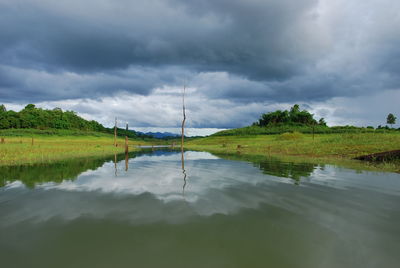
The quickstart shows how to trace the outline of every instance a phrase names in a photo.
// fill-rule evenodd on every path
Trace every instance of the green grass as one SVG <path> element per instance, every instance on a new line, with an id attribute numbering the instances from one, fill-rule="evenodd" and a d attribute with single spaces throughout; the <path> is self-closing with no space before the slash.
<path id="1" fill-rule="evenodd" d="M 273 156 L 283 158 L 287 161 L 298 162 L 313 162 L 342 165 L 359 169 L 369 169 L 400 172 L 400 161 L 376 164 L 352 160 L 356 156 L 392 150 L 400 149 L 400 131 L 390 132 L 318 134 L 313 139 L 312 135 L 297 132 L 274 135 L 247 135 L 211 136 L 204 138 L 186 139 L 185 149 L 207 151 L 218 154 L 237 154 L 251 156 Z M 114 139 L 112 135 L 94 132 L 75 131 L 45 130 L 12 130 L 0 131 L 0 137 L 5 137 L 5 143 L 0 145 L 0 166 L 43 163 L 52 163 L 63 160 L 84 157 L 107 156 L 124 151 L 124 138 L 118 138 L 118 147 L 113 146 Z M 160 140 L 147 141 L 136 139 L 129 139 L 129 145 L 136 145 L 164 144 L 167 142 Z M 35 142 L 32 146 L 32 136 Z M 133 146 L 129 150 L 136 150 Z"/>
<path id="2" fill-rule="evenodd" d="M 300 140 L 304 138 L 304 135 L 302 133 L 298 132 L 288 132 L 281 134 L 277 136 L 277 139 L 280 140 Z"/>
<path id="3" fill-rule="evenodd" d="M 352 165 L 365 166 L 365 169 L 370 169 L 400 172 L 400 163 L 396 161 L 388 163 L 374 164 L 351 160 L 357 156 L 398 149 L 400 149 L 400 132 L 391 132 L 389 133 L 354 133 L 332 134 L 316 134 L 313 140 L 312 134 L 290 133 L 286 133 L 278 135 L 258 135 L 236 136 L 214 136 L 188 141 L 185 147 L 189 149 L 198 150 L 203 150 L 215 153 L 226 154 L 239 153 L 242 155 L 252 155 L 284 157 L 291 161 L 314 162 L 322 162 L 336 164 Z"/>
<path id="4" fill-rule="evenodd" d="M 113 146 L 114 142 L 114 138 L 112 135 L 100 133 L 94 133 L 94 135 L 82 135 L 78 136 L 64 135 L 58 135 L 36 134 L 28 137 L 25 132 L 20 132 L 20 135 L 6 136 L 4 132 L 0 132 L 0 137 L 5 138 L 5 143 L 0 145 L 0 166 L 5 166 L 40 163 L 51 163 L 68 159 L 84 157 L 103 156 L 124 152 L 125 139 L 121 138 L 117 139 L 117 147 Z M 142 140 L 135 140 L 129 139 L 129 151 L 138 150 L 132 145 L 145 145 L 150 143 Z M 13 134 L 19 134 L 15 130 Z M 34 141 L 32 146 L 32 136 Z"/>

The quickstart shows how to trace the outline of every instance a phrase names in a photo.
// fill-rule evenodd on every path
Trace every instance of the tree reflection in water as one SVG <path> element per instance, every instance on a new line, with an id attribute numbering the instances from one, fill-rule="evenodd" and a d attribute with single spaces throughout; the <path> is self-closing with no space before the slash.
<path id="1" fill-rule="evenodd" d="M 176 153 L 176 151 L 166 149 L 156 150 L 153 149 L 145 150 L 138 152 L 131 152 L 127 154 L 117 154 L 106 157 L 93 157 L 72 159 L 49 164 L 40 164 L 16 166 L 6 166 L 0 167 L 0 187 L 17 180 L 20 181 L 28 187 L 32 188 L 37 184 L 49 182 L 54 182 L 59 183 L 65 180 L 74 180 L 80 174 L 88 170 L 95 170 L 107 162 L 113 162 L 116 176 L 118 175 L 118 167 L 117 162 L 125 160 L 125 170 L 127 173 L 129 166 L 129 159 L 142 155 L 149 154 L 153 155 Z M 262 170 L 262 173 L 279 177 L 284 177 L 293 179 L 295 184 L 299 184 L 302 178 L 310 176 L 318 165 L 310 163 L 295 163 L 282 161 L 276 158 L 271 157 L 251 156 L 232 154 L 215 154 L 221 158 L 231 160 L 237 160 L 250 162 L 256 167 Z M 185 160 L 184 151 L 181 151 L 181 169 L 183 177 L 182 195 L 185 195 L 185 191 L 187 187 L 187 175 L 185 167 Z"/>
<path id="2" fill-rule="evenodd" d="M 295 185 L 299 185 L 302 177 L 309 177 L 313 172 L 319 165 L 312 163 L 296 163 L 283 161 L 278 158 L 273 157 L 257 156 L 242 155 L 234 154 L 214 154 L 221 158 L 232 160 L 247 161 L 253 163 L 253 165 L 263 171 L 264 174 L 273 175 L 273 176 L 289 178 L 293 180 Z"/>
<path id="3" fill-rule="evenodd" d="M 117 163 L 125 159 L 134 158 L 140 155 L 148 153 L 149 152 L 132 152 L 127 155 L 121 154 L 104 157 L 92 157 L 71 159 L 52 163 L 15 166 L 4 166 L 0 167 L 0 187 L 4 186 L 8 183 L 15 181 L 20 181 L 29 188 L 34 188 L 36 184 L 51 182 L 61 183 L 64 180 L 75 180 L 79 174 L 89 170 L 95 170 L 102 166 L 107 162 L 114 162 L 115 176 L 117 176 L 117 169 L 118 171 Z"/>

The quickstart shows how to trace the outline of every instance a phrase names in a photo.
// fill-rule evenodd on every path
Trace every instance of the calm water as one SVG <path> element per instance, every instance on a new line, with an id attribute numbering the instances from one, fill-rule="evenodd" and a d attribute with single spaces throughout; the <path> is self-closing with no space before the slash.
<path id="1" fill-rule="evenodd" d="M 0 267 L 227 267 L 400 267 L 400 175 L 391 173 L 358 172 L 326 165 L 295 164 L 260 158 L 238 160 L 241 156 L 225 156 L 221 158 L 205 152 L 186 152 L 183 172 L 180 153 L 169 151 L 156 151 L 145 153 L 99 159 L 89 159 L 28 167 L 0 168 Z"/>

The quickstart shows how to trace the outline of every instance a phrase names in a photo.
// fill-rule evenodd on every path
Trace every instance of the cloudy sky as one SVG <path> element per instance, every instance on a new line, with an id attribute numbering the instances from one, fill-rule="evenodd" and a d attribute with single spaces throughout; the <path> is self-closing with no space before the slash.
<path id="1" fill-rule="evenodd" d="M 317 118 L 325 117 L 329 125 L 354 124 L 363 126 L 385 124 L 387 113 L 393 113 L 400 118 L 400 1 L 396 0 L 148 0 L 0 0 L 0 103 L 4 103 L 8 109 L 19 110 L 29 102 L 44 108 L 58 107 L 74 110 L 87 119 L 94 119 L 108 126 L 112 125 L 115 116 L 132 127 L 151 130 L 178 127 L 181 119 L 181 91 L 185 80 L 188 87 L 186 97 L 189 128 L 230 128 L 248 125 L 257 120 L 260 114 L 277 109 L 287 109 L 295 103 L 313 112 Z"/>

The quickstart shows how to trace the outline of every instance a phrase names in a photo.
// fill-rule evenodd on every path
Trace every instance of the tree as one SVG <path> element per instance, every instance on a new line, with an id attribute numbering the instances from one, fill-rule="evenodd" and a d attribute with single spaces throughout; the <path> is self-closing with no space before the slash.
<path id="1" fill-rule="evenodd" d="M 262 126 L 266 126 L 269 124 L 285 123 L 289 122 L 289 115 L 287 110 L 284 111 L 278 110 L 277 111 L 268 113 L 267 114 L 263 114 L 259 120 L 258 125 Z"/>
<path id="2" fill-rule="evenodd" d="M 387 124 L 390 124 L 392 128 L 392 125 L 396 123 L 396 119 L 398 119 L 391 113 L 389 113 L 387 117 Z"/>
<path id="3" fill-rule="evenodd" d="M 6 129 L 10 128 L 10 124 L 8 120 L 5 118 L 0 118 L 0 129 Z"/>
<path id="4" fill-rule="evenodd" d="M 316 123 L 317 122 L 313 119 L 313 115 L 308 112 L 309 111 L 304 110 L 298 113 L 297 114 L 296 121 L 294 121 L 294 122 L 307 125 L 311 125 Z"/>
<path id="5" fill-rule="evenodd" d="M 300 106 L 297 104 L 295 104 L 292 108 L 291 106 L 290 113 L 291 114 L 295 114 L 300 112 Z"/>
<path id="6" fill-rule="evenodd" d="M 318 122 L 318 124 L 322 126 L 326 126 L 327 124 L 324 118 L 320 118 Z"/>
<path id="7" fill-rule="evenodd" d="M 7 111 L 5 106 L 3 105 L 4 104 L 0 105 L 0 113 L 5 113 Z"/>
<path id="8" fill-rule="evenodd" d="M 258 122 L 254 123 L 254 125 L 263 126 L 273 125 L 278 124 L 291 124 L 308 125 L 312 125 L 317 124 L 317 121 L 313 118 L 313 114 L 312 114 L 305 110 L 300 111 L 300 106 L 296 103 L 289 111 L 285 110 L 284 111 L 278 110 L 274 112 L 266 113 L 261 115 L 261 117 Z"/>
<path id="9" fill-rule="evenodd" d="M 28 110 L 32 110 L 35 109 L 35 105 L 33 104 L 30 104 L 26 105 L 24 109 Z"/>

